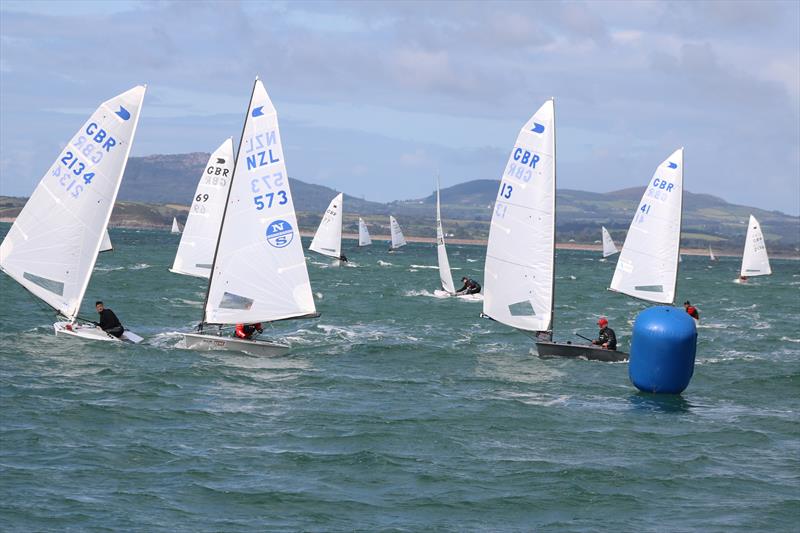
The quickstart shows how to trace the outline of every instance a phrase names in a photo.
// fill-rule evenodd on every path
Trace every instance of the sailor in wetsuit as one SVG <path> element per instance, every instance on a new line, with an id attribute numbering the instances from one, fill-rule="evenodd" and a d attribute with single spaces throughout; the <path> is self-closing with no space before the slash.
<path id="1" fill-rule="evenodd" d="M 256 331 L 260 334 L 263 330 L 261 323 L 256 323 L 254 324 L 237 324 L 235 330 L 235 334 L 238 338 L 250 340 L 253 336 Z"/>
<path id="2" fill-rule="evenodd" d="M 477 282 L 465 276 L 461 281 L 465 284 L 454 294 L 459 295 L 467 295 L 480 293 L 482 287 Z"/>
<path id="3" fill-rule="evenodd" d="M 693 318 L 698 321 L 699 321 L 699 313 L 696 307 L 692 306 L 688 300 L 684 302 L 684 306 L 687 313 Z"/>
<path id="4" fill-rule="evenodd" d="M 598 321 L 597 324 L 600 328 L 598 339 L 592 341 L 593 344 L 602 346 L 604 348 L 611 350 L 617 350 L 617 342 L 614 330 L 608 327 L 608 321 L 605 317 L 601 317 Z"/>
<path id="5" fill-rule="evenodd" d="M 96 309 L 100 317 L 100 322 L 93 322 L 94 326 L 98 326 L 105 332 L 117 338 L 120 338 L 124 332 L 124 328 L 115 314 L 111 309 L 104 308 L 104 305 L 102 301 L 96 301 Z"/>
<path id="6" fill-rule="evenodd" d="M 348 261 L 347 257 L 343 254 L 341 254 L 339 258 L 339 260 L 346 263 Z"/>

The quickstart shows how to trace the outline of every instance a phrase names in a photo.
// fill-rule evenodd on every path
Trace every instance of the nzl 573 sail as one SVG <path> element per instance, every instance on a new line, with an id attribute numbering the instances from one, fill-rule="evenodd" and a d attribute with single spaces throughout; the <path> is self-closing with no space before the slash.
<path id="1" fill-rule="evenodd" d="M 41 180 L 0 246 L 0 267 L 29 291 L 68 318 L 73 319 L 77 314 L 92 272 L 119 188 L 134 137 L 145 92 L 145 86 L 137 86 L 101 104 L 67 144 Z"/>

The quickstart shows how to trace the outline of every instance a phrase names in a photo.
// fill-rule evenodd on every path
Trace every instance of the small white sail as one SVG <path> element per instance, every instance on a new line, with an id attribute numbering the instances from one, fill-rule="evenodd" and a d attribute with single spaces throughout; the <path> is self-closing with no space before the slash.
<path id="1" fill-rule="evenodd" d="M 493 319 L 518 329 L 530 331 L 550 331 L 552 324 L 553 286 L 554 280 L 555 214 L 555 124 L 553 99 L 543 104 L 521 129 L 502 176 L 491 222 L 485 267 L 485 283 L 483 313 Z"/>
<path id="2" fill-rule="evenodd" d="M 608 257 L 617 253 L 619 253 L 610 234 L 605 227 L 602 227 L 602 234 L 603 256 L 604 258 Z"/>
<path id="3" fill-rule="evenodd" d="M 323 216 L 320 224 L 310 245 L 309 249 L 323 255 L 333 257 L 338 259 L 341 255 L 341 244 L 343 213 L 343 193 L 340 193 L 331 201 Z"/>
<path id="4" fill-rule="evenodd" d="M 228 324 L 266 322 L 312 314 L 316 312 L 287 174 L 278 123 L 277 113 L 261 81 L 256 80 L 246 118 L 212 272 L 204 319 L 207 323 Z"/>
<path id="5" fill-rule="evenodd" d="M 364 220 L 359 216 L 359 246 L 366 246 L 371 245 L 371 240 L 368 229 Z"/>
<path id="6" fill-rule="evenodd" d="M 669 304 L 674 302 L 677 278 L 682 211 L 683 181 L 683 148 L 677 150 L 659 165 L 650 181 L 635 213 L 620 254 L 610 288 L 615 291 L 653 302 Z"/>
<path id="7" fill-rule="evenodd" d="M 76 317 L 93 269 L 117 195 L 134 137 L 146 88 L 137 86 L 101 104 L 67 144 L 41 180 L 0 246 L 0 268 L 31 292 L 72 321 Z"/>
<path id="8" fill-rule="evenodd" d="M 759 223 L 753 215 L 750 215 L 744 250 L 740 275 L 748 277 L 754 276 L 769 275 L 772 273 L 763 234 Z"/>
<path id="9" fill-rule="evenodd" d="M 174 234 L 180 234 L 181 232 L 180 226 L 176 218 L 174 216 L 171 229 L 171 233 Z"/>
<path id="10" fill-rule="evenodd" d="M 180 274 L 208 278 L 210 273 L 226 200 L 234 166 L 233 141 L 227 138 L 211 155 L 204 169 L 193 198 L 181 239 L 171 271 Z"/>
<path id="11" fill-rule="evenodd" d="M 717 259 L 712 250 L 710 246 L 709 247 L 709 257 L 710 261 L 716 261 Z"/>
<path id="12" fill-rule="evenodd" d="M 406 245 L 407 243 L 402 232 L 399 224 L 395 218 L 390 215 L 390 227 L 392 244 L 391 245 L 391 249 L 396 249 Z"/>
<path id="13" fill-rule="evenodd" d="M 103 234 L 100 247 L 99 252 L 105 252 L 113 250 L 113 246 L 107 229 L 106 229 Z"/>
<path id="14" fill-rule="evenodd" d="M 441 217 L 439 184 L 437 178 L 437 187 L 436 191 L 437 195 L 436 216 L 437 251 L 439 272 L 442 289 L 448 293 L 455 294 L 456 290 L 454 286 L 445 244 L 444 239 L 444 234 Z"/>

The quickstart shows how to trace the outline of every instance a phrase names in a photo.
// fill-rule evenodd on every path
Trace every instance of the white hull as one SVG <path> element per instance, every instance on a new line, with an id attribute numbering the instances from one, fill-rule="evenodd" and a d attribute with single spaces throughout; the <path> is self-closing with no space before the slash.
<path id="1" fill-rule="evenodd" d="M 62 321 L 54 323 L 55 336 L 64 335 L 81 338 L 87 340 L 110 342 L 126 342 L 136 344 L 141 342 L 143 338 L 132 332 L 128 331 L 124 332 L 121 338 L 117 338 L 107 333 L 97 326 Z"/>
<path id="2" fill-rule="evenodd" d="M 436 289 L 434 292 L 434 297 L 441 298 L 454 297 L 464 301 L 483 301 L 483 294 L 480 293 L 468 295 L 456 295 L 440 289 Z"/>
<path id="3" fill-rule="evenodd" d="M 242 352 L 251 355 L 269 357 L 285 355 L 290 349 L 289 345 L 260 340 L 248 340 L 230 337 L 199 333 L 183 333 L 186 349 L 216 351 L 218 350 Z"/>

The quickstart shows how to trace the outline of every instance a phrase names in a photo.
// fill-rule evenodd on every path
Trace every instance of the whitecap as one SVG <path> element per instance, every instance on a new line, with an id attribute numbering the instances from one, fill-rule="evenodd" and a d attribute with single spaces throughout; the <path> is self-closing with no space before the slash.
<path id="1" fill-rule="evenodd" d="M 392 263 L 380 260 L 378 260 L 377 263 L 378 265 L 386 267 L 387 266 L 393 266 L 393 264 Z"/>

